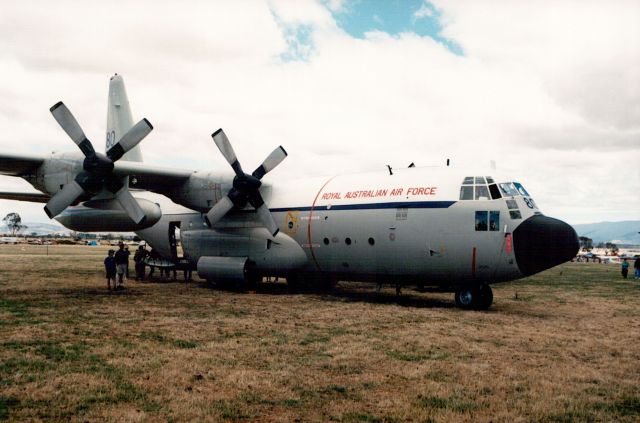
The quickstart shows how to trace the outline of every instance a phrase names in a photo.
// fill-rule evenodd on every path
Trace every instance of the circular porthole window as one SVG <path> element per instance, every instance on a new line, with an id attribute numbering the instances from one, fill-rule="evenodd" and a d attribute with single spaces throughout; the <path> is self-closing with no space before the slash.
<path id="1" fill-rule="evenodd" d="M 369 245 L 373 246 L 375 243 L 375 242 L 374 238 L 370 237 L 368 240 Z"/>
<path id="2" fill-rule="evenodd" d="M 330 242 L 329 239 L 325 237 L 323 240 L 323 242 L 325 245 L 329 245 Z"/>
<path id="3" fill-rule="evenodd" d="M 346 245 L 351 245 L 352 241 L 351 242 L 351 238 L 347 237 L 345 240 Z"/>

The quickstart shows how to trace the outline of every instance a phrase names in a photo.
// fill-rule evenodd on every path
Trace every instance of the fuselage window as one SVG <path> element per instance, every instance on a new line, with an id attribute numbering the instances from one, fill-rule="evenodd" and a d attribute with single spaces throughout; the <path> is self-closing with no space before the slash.
<path id="1" fill-rule="evenodd" d="M 499 231 L 500 229 L 500 212 L 498 211 L 490 211 L 489 214 L 489 230 L 492 231 Z"/>
<path id="2" fill-rule="evenodd" d="M 489 200 L 490 198 L 488 189 L 486 185 L 476 185 L 475 188 L 475 200 Z"/>
<path id="3" fill-rule="evenodd" d="M 476 176 L 475 179 L 475 184 L 486 184 L 485 178 L 481 176 L 480 177 Z"/>
<path id="4" fill-rule="evenodd" d="M 519 210 L 511 210 L 509 211 L 511 219 L 520 219 L 522 218 L 521 214 Z"/>
<path id="5" fill-rule="evenodd" d="M 486 176 L 487 183 L 492 184 L 494 183 L 494 179 L 492 177 L 488 176 Z"/>
<path id="6" fill-rule="evenodd" d="M 488 212 L 486 211 L 476 211 L 475 214 L 475 230 L 478 231 L 487 231 L 487 216 Z"/>
<path id="7" fill-rule="evenodd" d="M 495 183 L 490 185 L 489 186 L 489 190 L 491 194 L 492 199 L 499 199 L 502 197 L 498 188 L 496 184 Z"/>
<path id="8" fill-rule="evenodd" d="M 518 205 L 516 201 L 511 199 L 507 199 L 506 202 L 508 209 L 512 210 L 514 209 L 518 209 Z"/>
<path id="9" fill-rule="evenodd" d="M 474 178 L 472 177 L 465 177 L 463 181 L 463 185 L 472 185 L 474 180 Z"/>

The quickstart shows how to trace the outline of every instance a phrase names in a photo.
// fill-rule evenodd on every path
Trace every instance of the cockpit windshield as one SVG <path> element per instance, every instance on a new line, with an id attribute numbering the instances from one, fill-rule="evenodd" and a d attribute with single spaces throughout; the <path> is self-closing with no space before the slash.
<path id="1" fill-rule="evenodd" d="M 519 193 L 523 196 L 529 196 L 529 194 L 520 183 L 516 182 L 514 182 L 514 184 Z"/>
<path id="2" fill-rule="evenodd" d="M 462 185 L 460 191 L 460 200 L 493 200 L 501 198 L 500 192 L 492 177 L 488 176 L 468 176 L 463 179 Z"/>
<path id="3" fill-rule="evenodd" d="M 502 183 L 498 184 L 504 196 L 529 196 L 529 194 L 524 187 L 520 183 L 516 182 L 508 182 L 506 183 Z"/>

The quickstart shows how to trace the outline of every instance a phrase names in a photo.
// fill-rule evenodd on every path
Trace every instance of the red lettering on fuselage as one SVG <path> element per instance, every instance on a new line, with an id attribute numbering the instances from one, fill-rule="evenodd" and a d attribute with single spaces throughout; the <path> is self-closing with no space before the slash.
<path id="1" fill-rule="evenodd" d="M 436 193 L 436 187 L 412 187 L 407 189 L 407 195 L 415 195 L 413 196 L 422 195 L 435 195 Z"/>

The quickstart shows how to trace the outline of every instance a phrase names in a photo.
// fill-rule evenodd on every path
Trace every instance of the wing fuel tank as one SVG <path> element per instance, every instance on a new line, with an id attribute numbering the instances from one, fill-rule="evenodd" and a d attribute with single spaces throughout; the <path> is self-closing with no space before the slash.
<path id="1" fill-rule="evenodd" d="M 144 218 L 140 224 L 136 224 L 128 215 L 126 211 L 122 208 L 117 200 L 113 199 L 93 200 L 85 202 L 81 205 L 76 207 L 70 207 L 55 218 L 63 225 L 72 230 L 80 232 L 125 232 L 141 230 L 152 226 L 160 220 L 162 213 L 159 205 L 150 201 L 145 199 L 135 198 L 135 200 L 141 208 L 144 213 Z"/>

